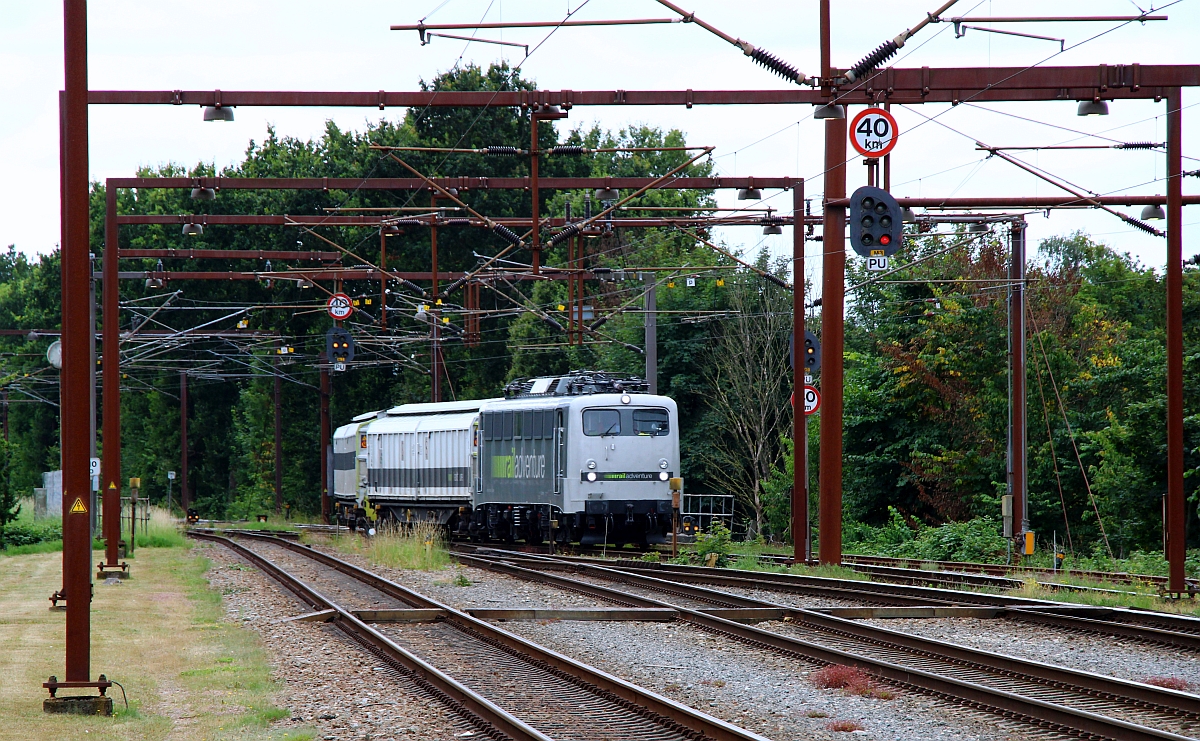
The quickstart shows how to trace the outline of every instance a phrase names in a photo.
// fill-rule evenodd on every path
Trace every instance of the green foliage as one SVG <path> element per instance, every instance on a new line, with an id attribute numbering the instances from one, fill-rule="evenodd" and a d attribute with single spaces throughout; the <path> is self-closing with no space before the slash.
<path id="1" fill-rule="evenodd" d="M 733 545 L 730 530 L 718 520 L 714 519 L 707 530 L 697 533 L 694 551 L 701 564 L 706 563 L 711 553 L 716 555 L 716 565 L 723 567 L 728 565 L 729 557 L 733 550 Z"/>
<path id="2" fill-rule="evenodd" d="M 10 468 L 10 447 L 6 440 L 0 439 L 0 541 L 2 541 L 5 527 L 19 517 L 21 505 L 16 488 L 11 485 Z"/>
<path id="3" fill-rule="evenodd" d="M 1006 557 L 1007 541 L 1001 536 L 999 523 L 990 517 L 976 518 L 965 521 L 947 523 L 937 527 L 910 528 L 896 509 L 888 507 L 890 518 L 885 525 L 878 527 L 857 523 L 847 523 L 843 531 L 845 552 L 927 560 L 986 562 L 1003 562 Z"/>
<path id="4" fill-rule="evenodd" d="M 0 529 L 0 546 L 6 547 L 15 546 L 28 546 L 51 541 L 62 541 L 62 526 L 61 519 L 48 519 L 35 522 L 23 522 L 15 523 L 11 522 Z"/>

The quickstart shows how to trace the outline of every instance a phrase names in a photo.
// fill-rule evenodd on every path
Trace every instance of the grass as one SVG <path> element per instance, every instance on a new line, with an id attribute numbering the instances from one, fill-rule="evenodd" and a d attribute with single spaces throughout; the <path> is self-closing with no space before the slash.
<path id="1" fill-rule="evenodd" d="M 179 521 L 164 508 L 156 507 L 151 507 L 149 523 L 143 533 L 140 522 L 135 542 L 135 556 L 137 548 L 185 547 L 188 543 L 179 528 Z"/>
<path id="2" fill-rule="evenodd" d="M 288 518 L 281 514 L 267 513 L 267 522 L 259 522 L 256 518 L 226 523 L 215 523 L 211 526 L 220 529 L 240 529 L 278 531 L 285 531 L 294 530 L 296 525 L 307 524 L 319 524 L 323 522 L 319 514 L 313 515 L 294 513 Z"/>
<path id="3" fill-rule="evenodd" d="M 855 721 L 849 720 L 835 720 L 826 724 L 826 729 L 833 732 L 851 732 L 865 730 L 864 726 Z"/>
<path id="4" fill-rule="evenodd" d="M 447 550 L 443 529 L 439 525 L 423 522 L 409 524 L 401 523 L 384 523 L 378 526 L 376 535 L 368 537 L 357 535 L 331 537 L 323 535 L 312 535 L 313 540 L 328 544 L 343 552 L 357 554 L 376 564 L 393 568 L 420 570 L 440 570 L 452 564 L 452 560 Z"/>
<path id="5" fill-rule="evenodd" d="M 46 596 L 60 581 L 61 558 L 51 553 L 10 557 L 0 573 L 0 643 L 7 649 L 0 653 L 0 670 L 6 678 L 6 702 L 0 705 L 0 740 L 33 738 L 156 741 L 167 738 L 253 741 L 314 739 L 312 731 L 274 731 L 269 724 L 289 714 L 273 702 L 278 686 L 271 680 L 271 669 L 255 634 L 225 620 L 220 594 L 210 589 L 205 574 L 209 563 L 186 548 L 149 548 L 139 554 L 132 578 L 116 587 L 97 583 L 92 608 L 91 670 L 123 684 L 130 702 L 127 711 L 118 688 L 113 689 L 117 713 L 113 718 L 44 715 L 40 703 L 46 694 L 40 685 L 51 673 L 62 677 L 64 613 L 48 611 Z"/>
<path id="6" fill-rule="evenodd" d="M 1080 592 L 1048 589 L 1037 583 L 1032 579 L 1027 579 L 1020 588 L 1004 592 L 1011 596 L 1105 607 L 1121 607 L 1188 615 L 1200 616 L 1200 606 L 1195 599 L 1173 600 L 1162 599 L 1153 593 L 1128 594 L 1124 593 Z M 1122 585 L 1113 585 L 1113 588 L 1121 589 Z M 1125 591 L 1131 589 L 1125 584 Z"/>

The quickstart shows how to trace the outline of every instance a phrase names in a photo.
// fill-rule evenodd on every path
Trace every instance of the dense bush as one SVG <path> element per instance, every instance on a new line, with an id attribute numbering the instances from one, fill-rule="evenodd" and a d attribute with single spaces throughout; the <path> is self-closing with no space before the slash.
<path id="1" fill-rule="evenodd" d="M 695 553 L 703 565 L 710 554 L 716 554 L 716 566 L 724 567 L 728 565 L 730 555 L 733 545 L 730 530 L 717 520 L 715 518 L 706 532 L 696 533 Z"/>
<path id="2" fill-rule="evenodd" d="M 846 552 L 926 560 L 999 562 L 1006 558 L 1007 544 L 1001 533 L 1000 524 L 988 516 L 959 522 L 952 522 L 936 527 L 911 528 L 896 509 L 889 507 L 889 522 L 880 528 L 860 523 L 848 523 L 843 532 Z"/>
<path id="3" fill-rule="evenodd" d="M 60 520 L 46 520 L 37 522 L 18 522 L 10 523 L 0 528 L 0 548 L 15 546 L 24 546 L 62 539 L 62 526 Z"/>

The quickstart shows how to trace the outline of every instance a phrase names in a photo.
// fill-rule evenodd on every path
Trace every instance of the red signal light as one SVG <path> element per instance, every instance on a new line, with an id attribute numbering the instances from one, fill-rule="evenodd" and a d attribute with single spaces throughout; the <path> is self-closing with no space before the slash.
<path id="1" fill-rule="evenodd" d="M 886 245 L 890 244 L 891 240 L 890 235 L 884 234 L 879 239 L 879 243 L 882 245 Z"/>

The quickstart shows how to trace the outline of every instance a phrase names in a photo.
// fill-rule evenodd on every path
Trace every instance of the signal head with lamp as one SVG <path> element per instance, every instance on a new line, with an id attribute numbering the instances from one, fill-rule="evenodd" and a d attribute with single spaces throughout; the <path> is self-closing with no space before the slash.
<path id="1" fill-rule="evenodd" d="M 865 257 L 891 256 L 897 252 L 903 242 L 903 211 L 896 200 L 885 190 L 871 186 L 865 186 L 856 190 L 850 200 L 850 231 L 851 245 L 858 254 Z"/>

